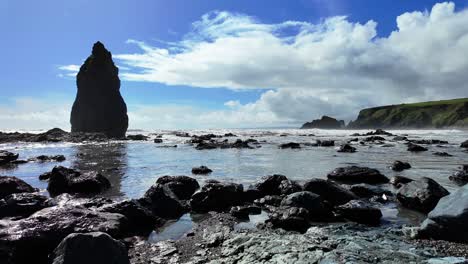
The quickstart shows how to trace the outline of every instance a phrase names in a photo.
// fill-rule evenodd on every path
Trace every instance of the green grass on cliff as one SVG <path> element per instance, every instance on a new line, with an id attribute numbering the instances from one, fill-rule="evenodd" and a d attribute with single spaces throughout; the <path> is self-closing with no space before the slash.
<path id="1" fill-rule="evenodd" d="M 468 102 L 468 98 L 461 98 L 459 99 L 444 100 L 436 101 L 432 101 L 416 103 L 404 104 L 399 105 L 397 106 L 416 107 L 423 107 L 441 105 L 449 105 L 463 103 Z"/>

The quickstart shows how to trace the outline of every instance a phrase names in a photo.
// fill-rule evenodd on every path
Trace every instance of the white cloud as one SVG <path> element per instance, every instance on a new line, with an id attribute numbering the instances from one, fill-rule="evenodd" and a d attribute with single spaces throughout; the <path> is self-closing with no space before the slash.
<path id="1" fill-rule="evenodd" d="M 80 69 L 80 65 L 71 64 L 69 65 L 62 65 L 58 67 L 58 69 L 66 73 L 64 74 L 59 74 L 58 76 L 63 78 L 64 77 L 75 77 L 79 71 Z"/>

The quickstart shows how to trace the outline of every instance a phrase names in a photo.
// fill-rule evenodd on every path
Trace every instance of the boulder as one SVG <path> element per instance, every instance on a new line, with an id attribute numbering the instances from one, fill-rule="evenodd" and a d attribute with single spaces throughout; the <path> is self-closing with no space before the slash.
<path id="1" fill-rule="evenodd" d="M 191 199 L 190 202 L 191 209 L 196 212 L 223 211 L 228 209 L 233 206 L 237 205 L 241 205 L 243 202 L 243 187 L 241 184 L 229 183 L 222 183 L 215 181 L 211 181 L 204 185 L 201 190 L 194 194 Z"/>
<path id="2" fill-rule="evenodd" d="M 335 141 L 333 140 L 317 140 L 317 146 L 326 147 L 331 147 L 335 146 Z"/>
<path id="3" fill-rule="evenodd" d="M 356 184 L 350 186 L 350 191 L 352 192 L 359 197 L 366 198 L 374 196 L 380 196 L 384 195 L 391 196 L 392 192 L 381 187 L 367 184 Z"/>
<path id="4" fill-rule="evenodd" d="M 102 232 L 92 232 L 90 233 L 72 233 L 62 240 L 53 253 L 53 264 L 101 264 L 105 263 L 120 264 L 130 264 L 130 263 L 126 247 L 123 243 Z"/>
<path id="5" fill-rule="evenodd" d="M 110 137 L 119 138 L 124 138 L 128 127 L 127 107 L 120 93 L 120 80 L 118 76 L 118 69 L 114 64 L 111 53 L 107 50 L 101 42 L 96 42 L 93 47 L 92 52 L 81 67 L 77 75 L 77 86 L 78 90 L 76 98 L 71 111 L 71 128 L 72 132 L 101 132 Z"/>
<path id="6" fill-rule="evenodd" d="M 411 152 L 420 152 L 427 151 L 428 149 L 419 145 L 411 143 L 407 145 L 409 146 L 408 147 L 407 150 Z"/>
<path id="7" fill-rule="evenodd" d="M 268 195 L 266 196 L 255 200 L 254 203 L 260 206 L 280 206 L 281 203 L 283 199 L 281 196 L 277 195 Z"/>
<path id="8" fill-rule="evenodd" d="M 18 159 L 19 155 L 20 154 L 10 152 L 8 151 L 1 150 L 0 153 L 0 165 L 4 165 L 9 163 Z"/>
<path id="9" fill-rule="evenodd" d="M 356 148 L 355 148 L 348 144 L 345 144 L 339 147 L 338 152 L 348 153 L 352 153 L 356 152 Z"/>
<path id="10" fill-rule="evenodd" d="M 361 183 L 375 184 L 388 183 L 389 179 L 378 171 L 377 169 L 367 168 L 369 167 L 347 166 L 349 167 L 341 167 L 336 169 L 327 175 L 328 179 L 348 184 Z"/>
<path id="11" fill-rule="evenodd" d="M 385 138 L 380 136 L 371 136 L 367 137 L 363 140 L 366 142 L 382 141 L 385 141 Z"/>
<path id="12" fill-rule="evenodd" d="M 279 147 L 279 148 L 284 149 L 289 149 L 287 148 L 294 149 L 300 149 L 301 147 L 299 143 L 291 142 L 289 143 L 281 144 Z"/>
<path id="13" fill-rule="evenodd" d="M 405 162 L 397 160 L 391 165 L 391 169 L 398 172 L 411 168 L 411 165 L 407 162 Z"/>
<path id="14" fill-rule="evenodd" d="M 52 206 L 53 204 L 48 198 L 42 195 L 35 193 L 15 193 L 11 194 L 0 200 L 0 218 L 5 217 L 27 217 L 36 212 L 44 208 Z"/>
<path id="15" fill-rule="evenodd" d="M 352 200 L 345 204 L 336 207 L 335 210 L 338 216 L 346 219 L 350 221 L 368 225 L 379 225 L 382 214 L 381 210 L 373 206 L 369 203 L 361 200 Z"/>
<path id="16" fill-rule="evenodd" d="M 296 231 L 304 234 L 311 225 L 309 217 L 310 213 L 307 209 L 300 207 L 282 207 L 276 209 L 276 211 L 271 213 L 265 223 L 273 228 L 279 228 L 283 229 L 287 231 Z"/>
<path id="17" fill-rule="evenodd" d="M 145 141 L 149 139 L 149 137 L 141 134 L 138 134 L 134 135 L 127 135 L 127 140 L 140 141 Z"/>
<path id="18" fill-rule="evenodd" d="M 160 138 L 156 138 L 155 140 L 154 138 L 154 143 L 163 143 L 163 140 Z"/>
<path id="19" fill-rule="evenodd" d="M 468 140 L 467 140 L 463 142 L 462 142 L 460 146 L 462 148 L 468 148 Z"/>
<path id="20" fill-rule="evenodd" d="M 18 178 L 10 176 L 0 176 L 0 199 L 4 198 L 9 195 L 11 194 L 18 193 L 31 193 L 36 191 L 36 189 L 22 180 Z"/>
<path id="21" fill-rule="evenodd" d="M 395 141 L 405 141 L 409 139 L 405 136 L 396 136 L 392 139 Z"/>
<path id="22" fill-rule="evenodd" d="M 314 128 L 323 129 L 339 129 L 345 127 L 345 123 L 343 119 L 339 121 L 337 119 L 327 116 L 322 116 L 321 119 L 313 120 L 312 122 L 308 122 L 302 125 L 301 129 L 310 129 Z"/>
<path id="23" fill-rule="evenodd" d="M 189 200 L 194 193 L 200 188 L 199 183 L 194 179 L 187 176 L 164 176 L 157 179 L 156 183 L 164 185 L 167 188 L 180 200 Z"/>
<path id="24" fill-rule="evenodd" d="M 295 182 L 288 180 L 286 176 L 277 174 L 265 176 L 259 182 L 255 184 L 255 188 L 261 192 L 263 196 L 270 195 L 290 194 L 302 190 L 302 188 Z"/>
<path id="25" fill-rule="evenodd" d="M 401 188 L 398 192 L 396 197 L 399 203 L 405 207 L 418 211 L 425 213 L 430 212 L 437 204 L 439 200 L 443 197 L 448 195 L 449 193 L 447 190 L 431 178 L 424 177 L 422 178 L 408 183 Z"/>
<path id="26" fill-rule="evenodd" d="M 309 218 L 317 220 L 322 220 L 330 218 L 332 212 L 324 204 L 322 198 L 318 195 L 314 193 L 306 191 L 300 191 L 302 192 L 297 192 L 289 195 L 284 198 L 281 203 L 281 206 L 288 207 L 298 207 L 306 209 L 310 213 Z"/>
<path id="27" fill-rule="evenodd" d="M 463 165 L 462 170 L 455 172 L 453 175 L 449 176 L 449 179 L 455 182 L 460 185 L 464 185 L 468 183 L 468 165 Z"/>
<path id="28" fill-rule="evenodd" d="M 235 206 L 231 208 L 230 213 L 233 216 L 239 219 L 243 220 L 247 220 L 249 219 L 249 215 L 256 215 L 261 213 L 261 208 L 257 206 Z"/>
<path id="29" fill-rule="evenodd" d="M 47 189 L 52 196 L 55 196 L 64 193 L 68 193 L 91 194 L 99 193 L 105 190 L 110 188 L 110 183 L 108 179 L 99 173 L 93 172 L 82 173 L 78 171 L 68 168 L 60 166 L 54 167 L 49 176 L 49 183 Z"/>
<path id="30" fill-rule="evenodd" d="M 427 219 L 422 224 L 417 234 L 418 237 L 423 238 L 430 238 L 438 240 L 443 240 L 468 243 L 468 185 L 466 185 L 451 194 L 440 199 L 436 206 L 428 215 Z"/>
<path id="31" fill-rule="evenodd" d="M 177 219 L 189 210 L 185 207 L 168 185 L 156 183 L 147 190 L 143 197 L 139 201 L 142 205 L 150 209 L 154 215 L 162 218 L 169 219 Z"/>
<path id="32" fill-rule="evenodd" d="M 402 176 L 395 176 L 390 179 L 390 183 L 394 186 L 398 188 L 399 188 L 408 183 L 413 181 L 412 179 Z"/>
<path id="33" fill-rule="evenodd" d="M 334 182 L 328 180 L 318 179 L 311 179 L 304 184 L 304 191 L 308 191 L 319 195 L 328 202 L 333 205 L 340 205 L 346 203 L 351 200 L 359 198 L 354 194 L 348 190 L 342 187 Z"/>
<path id="34" fill-rule="evenodd" d="M 43 162 L 48 162 L 52 161 L 59 162 L 65 161 L 66 159 L 64 155 L 55 155 L 53 156 L 41 155 L 33 159 L 36 161 Z"/>
<path id="35" fill-rule="evenodd" d="M 201 167 L 196 167 L 192 168 L 192 174 L 201 175 L 209 174 L 209 173 L 213 172 L 212 170 L 205 166 L 199 166 Z"/>
<path id="36" fill-rule="evenodd" d="M 440 140 L 436 139 L 432 139 L 426 140 L 428 139 L 424 139 L 420 140 L 411 140 L 409 141 L 415 144 L 431 145 L 436 144 L 442 145 L 443 144 L 448 144 L 448 141 Z"/>

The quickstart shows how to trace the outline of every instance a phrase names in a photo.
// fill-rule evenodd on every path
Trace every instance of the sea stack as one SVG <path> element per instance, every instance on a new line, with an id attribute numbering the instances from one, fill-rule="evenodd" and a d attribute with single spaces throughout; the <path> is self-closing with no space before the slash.
<path id="1" fill-rule="evenodd" d="M 124 138 L 128 126 L 127 107 L 120 93 L 120 80 L 118 76 L 118 69 L 113 62 L 111 53 L 106 49 L 102 43 L 98 41 L 93 46 L 92 53 L 85 61 L 77 75 L 77 95 L 72 108 L 71 119 L 72 132 L 101 132 L 112 138 Z"/>

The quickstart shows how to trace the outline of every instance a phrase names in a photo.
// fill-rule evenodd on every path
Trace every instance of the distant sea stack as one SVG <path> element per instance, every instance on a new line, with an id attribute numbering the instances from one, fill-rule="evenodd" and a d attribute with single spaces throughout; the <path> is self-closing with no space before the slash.
<path id="1" fill-rule="evenodd" d="M 344 128 L 346 123 L 342 120 L 338 120 L 334 118 L 327 116 L 322 116 L 322 118 L 321 119 L 313 120 L 312 122 L 308 122 L 302 125 L 301 129 L 310 129 L 314 128 L 323 129 L 337 129 Z"/>
<path id="2" fill-rule="evenodd" d="M 361 110 L 357 119 L 349 124 L 347 128 L 364 128 L 368 129 L 381 128 L 445 128 L 449 127 L 458 128 L 468 128 L 468 98 L 426 102 L 385 106 L 370 108 Z"/>
<path id="3" fill-rule="evenodd" d="M 92 53 L 86 60 L 81 67 L 77 77 L 77 95 L 72 108 L 71 119 L 72 132 L 101 132 L 110 137 L 117 138 L 124 138 L 128 127 L 127 107 L 120 93 L 120 80 L 118 76 L 118 69 L 114 64 L 111 53 L 107 50 L 101 42 L 96 42 L 93 46 Z"/>

